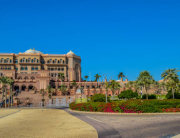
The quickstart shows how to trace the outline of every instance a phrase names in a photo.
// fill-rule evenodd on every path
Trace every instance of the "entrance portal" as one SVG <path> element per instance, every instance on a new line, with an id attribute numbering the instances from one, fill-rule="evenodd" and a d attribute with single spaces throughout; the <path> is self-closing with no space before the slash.
<path id="1" fill-rule="evenodd" d="M 32 90 L 33 89 L 33 85 L 29 85 L 29 90 Z"/>
<path id="2" fill-rule="evenodd" d="M 17 90 L 19 90 L 19 86 L 17 85 L 15 85 L 14 88 L 15 92 Z"/>

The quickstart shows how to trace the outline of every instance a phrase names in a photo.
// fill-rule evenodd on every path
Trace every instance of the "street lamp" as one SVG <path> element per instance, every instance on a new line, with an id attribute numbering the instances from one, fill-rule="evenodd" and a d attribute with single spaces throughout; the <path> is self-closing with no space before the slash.
<path id="1" fill-rule="evenodd" d="M 81 103 L 82 101 L 82 97 L 83 89 L 85 88 L 81 87 L 79 88 L 81 91 Z"/>
<path id="2" fill-rule="evenodd" d="M 106 91 L 106 104 L 107 102 L 107 87 L 105 85 Z M 101 85 L 104 86 L 105 84 L 105 82 L 101 82 Z"/>
<path id="3" fill-rule="evenodd" d="M 44 108 L 44 100 L 45 102 L 44 95 L 44 89 L 42 89 L 42 93 L 43 97 L 42 102 L 43 100 L 43 105 L 42 105 Z"/>

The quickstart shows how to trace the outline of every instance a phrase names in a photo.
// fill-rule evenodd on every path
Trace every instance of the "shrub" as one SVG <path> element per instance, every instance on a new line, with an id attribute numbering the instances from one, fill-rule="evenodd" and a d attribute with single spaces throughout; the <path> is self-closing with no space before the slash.
<path id="1" fill-rule="evenodd" d="M 166 98 L 169 99 L 173 99 L 172 91 L 170 91 L 166 94 Z M 174 92 L 174 95 L 175 99 L 180 99 L 180 93 L 178 92 Z"/>
<path id="2" fill-rule="evenodd" d="M 156 95 L 154 94 L 150 94 L 149 96 L 148 94 L 148 99 L 156 99 Z M 142 97 L 142 99 L 146 99 L 146 95 L 145 93 Z"/>
<path id="3" fill-rule="evenodd" d="M 138 97 L 138 93 L 136 92 L 131 91 L 133 90 L 124 90 L 126 91 L 122 91 L 118 96 L 118 98 L 125 98 L 129 99 L 133 98 Z"/>
<path id="4" fill-rule="evenodd" d="M 91 97 L 91 101 L 96 102 L 106 102 L 106 95 L 102 94 L 96 94 Z M 109 97 L 107 97 L 107 100 L 110 101 Z"/>

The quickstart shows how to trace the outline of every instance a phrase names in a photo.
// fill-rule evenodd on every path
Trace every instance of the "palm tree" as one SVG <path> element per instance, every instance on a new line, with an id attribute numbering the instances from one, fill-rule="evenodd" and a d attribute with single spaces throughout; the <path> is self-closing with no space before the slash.
<path id="1" fill-rule="evenodd" d="M 146 98 L 148 101 L 148 95 L 147 91 L 150 86 L 150 84 L 152 84 L 154 80 L 153 75 L 152 77 L 148 71 L 142 71 L 141 73 L 140 71 L 139 77 L 137 79 L 139 85 L 144 87 L 146 92 Z"/>
<path id="2" fill-rule="evenodd" d="M 5 93 L 5 108 L 6 108 L 7 94 L 7 85 L 9 82 L 9 78 L 5 76 L 3 77 L 2 78 L 1 76 L 0 81 L 3 85 L 3 90 L 2 97 L 2 101 L 3 103 L 4 91 Z"/>
<path id="3" fill-rule="evenodd" d="M 126 85 L 127 88 L 132 89 L 133 85 L 134 85 L 133 81 L 129 81 Z"/>
<path id="4" fill-rule="evenodd" d="M 62 81 L 64 81 L 64 77 L 65 79 L 64 74 L 65 73 L 59 73 L 59 77 L 57 78 L 61 79 L 61 84 L 62 86 Z"/>
<path id="5" fill-rule="evenodd" d="M 99 78 L 102 76 L 98 74 L 97 74 L 93 77 L 95 77 L 95 81 L 97 81 L 98 82 L 98 86 L 99 88 Z"/>
<path id="6" fill-rule="evenodd" d="M 138 81 L 134 81 L 133 83 L 133 87 L 136 93 L 138 90 L 140 90 L 140 85 L 139 87 Z"/>
<path id="7" fill-rule="evenodd" d="M 9 78 L 8 83 L 8 84 L 10 87 L 9 100 L 9 108 L 11 106 L 12 108 L 12 99 L 13 101 L 12 97 L 13 99 L 12 94 L 12 86 L 14 82 L 15 81 Z"/>
<path id="8" fill-rule="evenodd" d="M 113 93 L 112 98 L 113 99 L 114 99 L 115 91 L 116 90 L 120 88 L 120 87 L 119 83 L 114 80 L 113 79 L 110 83 L 110 84 L 107 85 L 106 83 L 107 87 L 110 88 L 112 91 L 112 95 Z"/>
<path id="9" fill-rule="evenodd" d="M 60 85 L 62 86 L 58 89 L 64 94 L 65 94 L 66 97 L 68 91 L 67 90 L 66 86 L 64 85 Z"/>
<path id="10" fill-rule="evenodd" d="M 46 91 L 47 90 L 49 94 L 48 96 L 51 100 L 52 96 L 52 93 L 53 89 L 51 85 L 47 85 Z"/>
<path id="11" fill-rule="evenodd" d="M 179 75 L 177 75 L 177 72 L 179 72 L 179 70 L 173 69 L 167 69 L 169 70 L 165 70 L 161 75 L 161 77 L 165 80 L 163 81 L 167 81 L 167 85 L 168 83 L 170 87 L 171 86 L 172 93 L 173 95 L 173 100 L 174 98 L 174 89 L 179 82 Z"/>
<path id="12" fill-rule="evenodd" d="M 74 81 L 70 84 L 74 87 L 77 87 L 77 84 L 75 80 L 72 80 Z"/>
<path id="13" fill-rule="evenodd" d="M 123 89 L 123 78 L 126 76 L 122 73 L 124 72 L 120 72 L 118 75 L 118 79 L 122 78 L 121 79 L 121 85 Z"/>
<path id="14" fill-rule="evenodd" d="M 86 79 L 86 88 L 87 86 L 87 82 L 88 76 L 87 75 L 83 77 Z"/>
<path id="15" fill-rule="evenodd" d="M 157 93 L 160 87 L 160 85 L 158 81 L 154 81 L 152 84 L 152 86 L 154 89 L 156 93 Z"/>

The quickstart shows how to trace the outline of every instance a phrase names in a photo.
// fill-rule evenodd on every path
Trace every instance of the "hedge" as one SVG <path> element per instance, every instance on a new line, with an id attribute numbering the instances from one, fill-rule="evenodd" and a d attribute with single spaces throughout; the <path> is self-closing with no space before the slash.
<path id="1" fill-rule="evenodd" d="M 180 108 L 180 100 L 126 100 L 128 101 L 121 102 L 117 102 L 107 103 L 107 104 L 104 102 L 97 102 L 79 103 L 80 104 L 72 103 L 70 105 L 70 109 L 75 110 L 82 111 L 99 112 L 105 112 L 118 113 L 116 112 L 123 113 L 152 113 L 159 112 L 172 111 L 170 110 L 166 110 L 164 109 L 176 108 Z M 178 109 L 177 112 L 179 111 Z"/>

